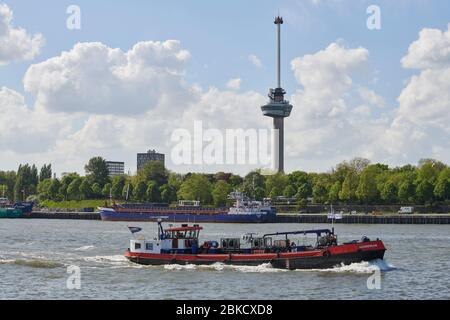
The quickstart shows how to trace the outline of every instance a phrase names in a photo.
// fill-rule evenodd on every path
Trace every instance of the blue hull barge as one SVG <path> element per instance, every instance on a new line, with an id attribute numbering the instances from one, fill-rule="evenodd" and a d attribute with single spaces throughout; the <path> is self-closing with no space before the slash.
<path id="1" fill-rule="evenodd" d="M 114 205 L 111 207 L 103 207 L 99 208 L 100 214 L 103 221 L 150 221 L 155 222 L 161 219 L 172 222 L 188 222 L 211 223 L 274 223 L 276 220 L 276 210 L 267 202 L 249 201 L 243 193 L 233 192 L 229 198 L 236 201 L 231 208 L 215 208 L 201 207 L 199 201 L 180 201 L 179 205 L 175 207 L 171 207 L 163 204 L 130 204 Z"/>

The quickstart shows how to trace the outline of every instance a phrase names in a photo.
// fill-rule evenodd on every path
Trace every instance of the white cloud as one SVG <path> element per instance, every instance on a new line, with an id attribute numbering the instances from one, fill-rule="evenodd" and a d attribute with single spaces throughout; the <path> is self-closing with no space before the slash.
<path id="1" fill-rule="evenodd" d="M 182 49 L 178 41 L 170 40 L 163 42 L 140 42 L 127 52 L 117 49 L 110 48 L 101 43 L 78 43 L 68 52 L 63 52 L 61 55 L 31 66 L 26 73 L 24 79 L 24 86 L 26 91 L 35 95 L 37 99 L 36 104 L 41 107 L 53 112 L 88 112 L 92 114 L 141 114 L 152 109 L 161 109 L 175 111 L 188 102 L 190 97 L 189 88 L 183 81 L 184 68 L 190 56 L 189 52 Z"/>
<path id="2" fill-rule="evenodd" d="M 30 151 L 34 146 L 40 146 L 30 159 L 41 159 L 40 163 L 51 159 L 57 172 L 77 170 L 82 172 L 82 166 L 90 157 L 100 155 L 110 159 L 124 160 L 131 169 L 135 170 L 136 153 L 155 148 L 169 155 L 172 144 L 169 138 L 175 128 L 187 128 L 191 131 L 195 120 L 203 121 L 205 129 L 214 128 L 224 130 L 230 128 L 252 128 L 257 125 L 264 128 L 267 124 L 260 111 L 260 106 L 267 100 L 264 96 L 252 91 L 239 94 L 232 91 L 221 91 L 216 88 L 203 89 L 185 82 L 185 67 L 190 55 L 177 41 L 160 42 L 140 42 L 127 52 L 110 48 L 101 43 L 78 43 L 70 51 L 29 67 L 24 77 L 24 88 L 36 98 L 33 108 L 27 107 L 22 96 L 15 92 L 22 113 L 3 110 L 18 116 L 7 121 L 11 124 L 24 124 L 21 128 L 30 131 L 34 139 L 27 141 L 25 133 L 15 136 L 13 130 L 8 129 L 10 136 L 1 139 L 4 151 L 9 153 L 12 159 L 18 159 L 18 140 L 23 138 L 22 149 Z M 240 79 L 231 79 L 230 85 L 236 90 L 240 84 Z M 249 119 L 241 116 L 253 111 L 261 116 Z M 212 171 L 220 168 L 207 168 Z M 170 168 L 170 156 L 167 160 Z"/>
<path id="3" fill-rule="evenodd" d="M 13 13 L 6 4 L 0 4 L 0 65 L 9 63 L 14 61 L 31 60 L 40 53 L 40 49 L 44 43 L 44 39 L 41 34 L 29 35 L 27 31 L 21 28 L 14 28 L 12 25 Z"/>
<path id="4" fill-rule="evenodd" d="M 372 106 L 381 108 L 385 107 L 385 102 L 384 98 L 378 95 L 372 90 L 363 87 L 359 89 L 359 93 L 364 102 L 368 103 Z"/>
<path id="5" fill-rule="evenodd" d="M 450 66 L 437 70 L 431 69 L 423 70 L 419 76 L 413 76 L 408 84 L 401 93 L 398 99 L 400 106 L 398 112 L 398 116 L 404 118 L 418 126 L 435 127 L 450 133 Z"/>
<path id="6" fill-rule="evenodd" d="M 5 87 L 0 90 L 0 108 L 1 116 L 0 147 L 10 161 L 23 162 L 25 152 L 27 161 L 34 161 L 38 164 L 51 161 L 58 172 L 75 170 L 82 171 L 83 164 L 92 156 L 100 155 L 113 160 L 123 160 L 134 172 L 136 153 L 153 147 L 167 154 L 169 168 L 176 171 L 201 170 L 210 172 L 228 170 L 243 174 L 252 168 L 248 166 L 175 167 L 170 165 L 171 133 L 176 128 L 192 129 L 194 121 L 201 120 L 205 129 L 215 128 L 223 131 L 228 128 L 271 128 L 271 119 L 262 116 L 260 106 L 267 102 L 267 96 L 255 91 L 237 92 L 211 87 L 204 89 L 185 81 L 186 64 L 190 54 L 176 41 L 161 42 L 140 42 L 128 51 L 110 48 L 100 43 L 82 43 L 56 57 L 30 67 L 24 78 L 25 89 L 37 98 L 34 107 L 27 106 L 22 95 Z M 416 161 L 422 157 L 434 156 L 446 160 L 450 155 L 448 123 L 450 71 L 442 59 L 442 69 L 424 68 L 419 75 L 412 77 L 399 97 L 399 107 L 393 110 L 375 91 L 355 81 L 355 75 L 368 66 L 369 52 L 364 48 L 348 48 L 333 42 L 326 48 L 315 53 L 293 59 L 291 65 L 299 87 L 291 98 L 294 109 L 290 118 L 286 119 L 286 152 L 287 170 L 325 170 L 340 161 L 356 156 L 368 157 L 373 160 L 397 164 Z M 231 79 L 228 88 L 239 89 L 240 79 Z"/>
<path id="7" fill-rule="evenodd" d="M 312 55 L 296 58 L 291 63 L 292 68 L 298 83 L 304 88 L 296 93 L 293 98 L 295 104 L 302 107 L 301 119 L 305 124 L 309 123 L 313 119 L 333 118 L 346 111 L 347 107 L 345 96 L 348 91 L 352 89 L 353 85 L 352 79 L 350 73 L 363 66 L 367 61 L 369 54 L 365 48 L 347 49 L 336 43 L 332 43 L 327 48 Z"/>
<path id="8" fill-rule="evenodd" d="M 262 67 L 262 63 L 258 56 L 254 55 L 255 54 L 250 54 L 248 57 L 248 59 L 252 64 L 258 68 L 261 68 Z"/>
<path id="9" fill-rule="evenodd" d="M 447 32 L 434 29 L 423 29 L 420 33 L 418 39 L 410 45 L 408 54 L 401 59 L 402 67 L 419 69 L 420 73 L 411 77 L 398 97 L 399 106 L 396 110 L 391 124 L 379 141 L 379 150 L 386 152 L 387 157 L 408 161 L 408 159 L 419 159 L 425 157 L 434 157 L 444 160 L 449 159 L 450 153 L 450 111 L 450 24 Z"/>
<path id="10" fill-rule="evenodd" d="M 19 93 L 3 86 L 0 90 L 0 126 L 3 130 L 0 130 L 0 149 L 4 151 L 12 151 L 19 154 L 36 153 L 48 151 L 53 141 L 59 136 L 63 135 L 71 127 L 71 122 L 63 116 L 57 116 L 38 110 L 29 109 L 26 104 L 23 96 Z"/>
<path id="11" fill-rule="evenodd" d="M 286 120 L 286 132 L 288 168 L 292 170 L 297 169 L 301 166 L 325 170 L 342 160 L 357 156 L 363 156 L 376 160 L 376 155 L 372 150 L 372 145 L 384 131 L 390 122 L 381 116 L 372 114 L 372 109 L 384 105 L 384 100 L 373 91 L 353 82 L 354 75 L 366 68 L 369 56 L 368 50 L 364 48 L 345 48 L 342 44 L 332 43 L 325 49 L 318 52 L 293 59 L 291 66 L 298 83 L 302 87 L 292 96 L 291 101 L 294 107 L 290 118 Z"/>
<path id="12" fill-rule="evenodd" d="M 233 78 L 235 79 L 230 79 L 227 83 L 227 87 L 230 89 L 235 90 L 239 90 L 241 85 L 242 80 L 239 78 Z"/>
<path id="13" fill-rule="evenodd" d="M 448 30 L 444 32 L 438 29 L 430 29 L 426 28 L 421 31 L 419 35 L 419 39 L 412 43 L 409 48 L 408 53 L 401 61 L 403 67 L 417 69 L 434 69 L 450 65 L 450 23 L 448 26 Z"/>
<path id="14" fill-rule="evenodd" d="M 398 98 L 399 106 L 397 117 L 408 121 L 417 126 L 429 128 L 435 128 L 440 129 L 447 133 L 450 133 L 450 93 L 450 23 L 447 32 L 435 29 L 424 29 L 420 32 L 419 37 L 409 48 L 408 54 L 402 58 L 402 65 L 406 68 L 415 68 L 420 69 L 420 74 L 412 76 Z"/>

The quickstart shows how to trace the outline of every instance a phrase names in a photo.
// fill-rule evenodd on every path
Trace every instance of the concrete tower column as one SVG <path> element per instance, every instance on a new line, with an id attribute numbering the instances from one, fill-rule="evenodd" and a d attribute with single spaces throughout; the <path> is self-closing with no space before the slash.
<path id="1" fill-rule="evenodd" d="M 274 131 L 272 137 L 272 144 L 273 152 L 272 150 L 273 162 L 273 169 L 277 172 L 284 172 L 284 118 L 273 118 Z"/>

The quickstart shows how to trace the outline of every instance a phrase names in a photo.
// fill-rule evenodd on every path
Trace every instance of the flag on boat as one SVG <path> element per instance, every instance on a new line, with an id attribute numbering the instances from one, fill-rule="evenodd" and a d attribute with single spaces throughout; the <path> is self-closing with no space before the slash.
<path id="1" fill-rule="evenodd" d="M 143 229 L 142 228 L 136 227 L 134 227 L 128 226 L 129 229 L 132 234 L 139 232 Z"/>

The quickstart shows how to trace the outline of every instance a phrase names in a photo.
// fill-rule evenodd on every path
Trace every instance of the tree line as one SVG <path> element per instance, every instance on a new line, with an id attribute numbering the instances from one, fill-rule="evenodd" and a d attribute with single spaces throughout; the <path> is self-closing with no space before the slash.
<path id="1" fill-rule="evenodd" d="M 199 200 L 205 205 L 224 206 L 229 205 L 228 194 L 234 190 L 242 191 L 255 200 L 261 200 L 265 198 L 278 199 L 290 199 L 300 206 L 308 203 L 327 204 L 336 203 L 355 204 L 413 204 L 428 205 L 442 203 L 450 203 L 450 167 L 439 161 L 432 159 L 423 159 L 418 164 L 392 168 L 383 164 L 371 164 L 369 160 L 360 158 L 342 162 L 326 173 L 310 173 L 298 171 L 287 174 L 282 173 L 266 176 L 258 170 L 253 171 L 243 177 L 231 173 L 201 174 L 197 173 L 179 174 L 167 170 L 161 162 L 149 162 L 135 176 L 125 175 L 109 177 L 106 161 L 99 156 L 89 160 L 85 167 L 85 177 L 75 173 L 66 174 L 59 179 L 52 177 L 51 164 L 45 165 L 38 171 L 35 165 L 21 165 L 17 171 L 0 172 L 0 190 L 9 198 L 19 202 L 24 199 L 61 201 L 66 200 L 99 199 L 112 198 L 119 201 L 175 203 L 179 200 Z"/>

